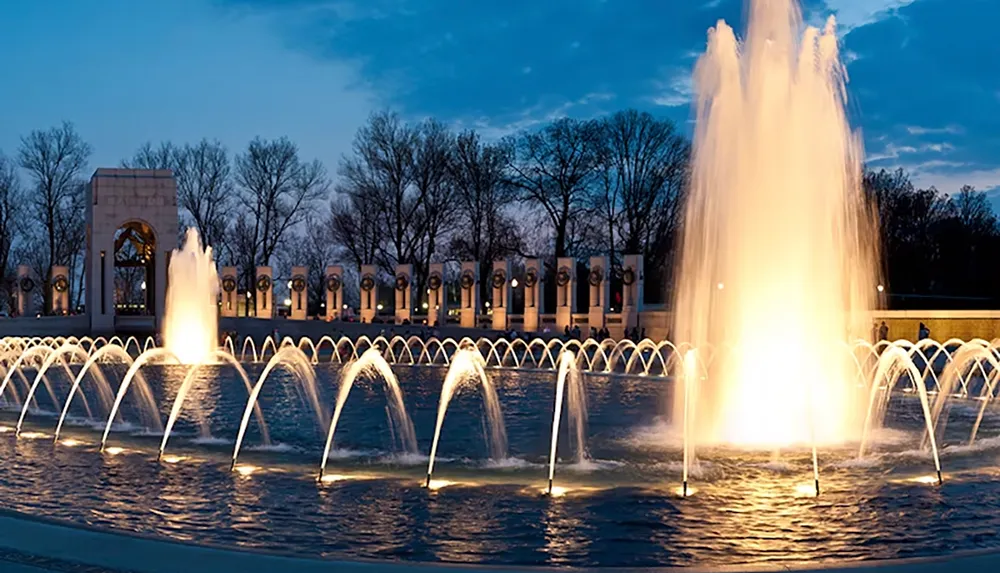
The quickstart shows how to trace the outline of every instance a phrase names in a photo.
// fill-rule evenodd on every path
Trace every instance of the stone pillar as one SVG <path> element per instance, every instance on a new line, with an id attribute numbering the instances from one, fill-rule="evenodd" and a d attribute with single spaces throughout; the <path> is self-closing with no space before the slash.
<path id="1" fill-rule="evenodd" d="M 558 258 L 555 280 L 556 284 L 556 324 L 558 332 L 562 333 L 566 326 L 573 327 L 572 318 L 576 305 L 576 279 L 575 270 L 576 262 L 574 258 Z"/>
<path id="2" fill-rule="evenodd" d="M 413 311 L 412 307 L 413 303 L 412 289 L 413 269 L 413 265 L 409 264 L 396 265 L 396 273 L 394 285 L 395 299 L 395 323 L 400 324 L 404 321 L 412 322 Z"/>
<path id="3" fill-rule="evenodd" d="M 428 286 L 428 326 L 432 327 L 447 323 L 447 301 L 446 290 L 444 280 L 444 263 L 431 263 L 429 267 Z"/>
<path id="4" fill-rule="evenodd" d="M 343 267 L 340 265 L 331 265 L 326 268 L 325 279 L 325 291 L 326 295 L 325 302 L 325 316 L 328 321 L 336 319 L 343 319 L 344 314 L 343 309 Z"/>
<path id="5" fill-rule="evenodd" d="M 271 319 L 274 315 L 273 284 L 272 275 L 272 268 L 268 266 L 257 267 L 255 284 L 256 292 L 256 318 Z"/>
<path id="6" fill-rule="evenodd" d="M 478 326 L 477 321 L 479 306 L 478 298 L 479 294 L 478 286 L 479 282 L 478 262 L 462 262 L 460 280 L 461 301 L 460 306 L 460 325 L 464 328 L 474 328 Z"/>
<path id="7" fill-rule="evenodd" d="M 643 259 L 642 255 L 625 255 L 624 260 L 622 276 L 623 291 L 622 296 L 622 323 L 624 328 L 629 329 L 638 326 L 638 317 L 642 310 L 644 294 L 644 280 Z"/>
<path id="8" fill-rule="evenodd" d="M 290 310 L 290 318 L 294 320 L 305 320 L 308 314 L 308 268 L 304 266 L 293 266 L 290 292 L 291 307 Z"/>
<path id="9" fill-rule="evenodd" d="M 508 326 L 508 316 L 510 312 L 511 297 L 510 274 L 510 263 L 508 259 L 494 261 L 491 277 L 492 306 L 492 329 L 497 330 L 506 330 Z"/>
<path id="10" fill-rule="evenodd" d="M 70 285 L 68 275 L 70 270 L 65 266 L 53 266 L 51 269 L 51 303 L 50 312 L 54 315 L 65 315 L 69 314 L 70 308 Z"/>
<path id="11" fill-rule="evenodd" d="M 543 270 L 541 261 L 537 259 L 525 259 L 525 265 L 524 286 L 525 290 L 524 325 L 525 332 L 536 332 L 540 330 L 540 315 L 544 313 L 543 304 Z"/>
<path id="12" fill-rule="evenodd" d="M 19 265 L 17 269 L 17 310 L 18 316 L 26 317 L 35 315 L 34 300 L 35 290 L 39 286 L 30 267 L 26 265 Z"/>
<path id="13" fill-rule="evenodd" d="M 599 330 L 606 326 L 606 315 L 609 311 L 610 297 L 610 281 L 609 260 L 608 256 L 596 256 L 590 258 L 590 269 L 588 274 L 589 294 L 588 326 Z"/>
<path id="14" fill-rule="evenodd" d="M 220 317 L 236 317 L 238 313 L 238 305 L 240 297 L 238 290 L 238 276 L 236 267 L 230 266 L 226 266 L 221 268 L 221 300 Z"/>
<path id="15" fill-rule="evenodd" d="M 377 309 L 377 280 L 376 282 L 377 271 L 375 265 L 361 265 L 360 274 L 360 305 L 359 312 L 362 323 L 372 323 L 376 315 Z"/>

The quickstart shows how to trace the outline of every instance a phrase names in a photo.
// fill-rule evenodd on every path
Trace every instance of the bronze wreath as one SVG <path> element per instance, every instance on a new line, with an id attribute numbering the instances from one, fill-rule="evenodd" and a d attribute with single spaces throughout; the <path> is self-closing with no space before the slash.
<path id="1" fill-rule="evenodd" d="M 630 286 L 636 282 L 636 273 L 632 267 L 628 267 L 623 271 L 621 279 L 623 284 L 627 286 Z"/>
<path id="2" fill-rule="evenodd" d="M 460 284 L 462 288 L 468 290 L 472 289 L 475 284 L 475 278 L 472 270 L 467 270 L 460 276 Z"/>
<path id="3" fill-rule="evenodd" d="M 341 286 L 341 279 L 340 274 L 332 273 L 326 277 L 326 289 L 331 292 L 336 292 Z"/>
<path id="4" fill-rule="evenodd" d="M 409 285 L 409 281 L 408 277 L 404 274 L 400 274 L 396 276 L 395 283 L 395 287 L 397 291 L 405 291 Z"/>
<path id="5" fill-rule="evenodd" d="M 591 286 L 598 287 L 604 279 L 603 270 L 601 267 L 596 267 L 591 269 L 588 276 L 588 281 Z"/>
<path id="6" fill-rule="evenodd" d="M 222 281 L 222 287 L 224 291 L 228 293 L 236 290 L 237 285 L 235 277 L 231 275 L 226 275 Z"/>
<path id="7" fill-rule="evenodd" d="M 375 287 L 375 281 L 373 276 L 369 274 L 365 274 L 362 278 L 360 282 L 360 288 L 364 291 L 372 291 Z"/>
<path id="8" fill-rule="evenodd" d="M 571 277 L 569 269 L 565 267 L 561 267 L 558 271 L 556 275 L 556 284 L 561 287 L 568 285 L 571 281 Z"/>
<path id="9" fill-rule="evenodd" d="M 265 292 L 271 288 L 271 278 L 266 275 L 259 275 L 256 282 L 256 287 L 259 292 Z"/>
<path id="10" fill-rule="evenodd" d="M 495 269 L 492 275 L 492 283 L 493 287 L 499 289 L 503 287 L 507 281 L 506 274 L 502 269 Z"/>
<path id="11" fill-rule="evenodd" d="M 443 279 L 439 273 L 436 272 L 431 274 L 428 278 L 428 288 L 433 291 L 437 291 L 442 287 L 443 283 Z"/>
<path id="12" fill-rule="evenodd" d="M 69 288 L 69 283 L 67 277 L 61 274 L 55 277 L 53 281 L 53 287 L 57 292 L 61 293 L 66 292 Z"/>

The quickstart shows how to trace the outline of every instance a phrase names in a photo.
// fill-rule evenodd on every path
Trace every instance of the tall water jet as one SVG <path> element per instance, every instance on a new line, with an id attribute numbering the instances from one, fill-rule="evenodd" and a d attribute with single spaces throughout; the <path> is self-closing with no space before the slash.
<path id="1" fill-rule="evenodd" d="M 839 59 L 835 23 L 831 17 L 823 31 L 804 27 L 796 0 L 751 0 L 747 34 L 742 46 L 731 28 L 721 21 L 709 33 L 707 50 L 696 66 L 697 115 L 691 185 L 686 207 L 683 238 L 673 294 L 675 340 L 718 351 L 690 406 L 692 435 L 697 443 L 725 443 L 772 448 L 795 444 L 836 443 L 858 438 L 865 406 L 854 384 L 850 361 L 832 349 L 869 333 L 868 313 L 876 303 L 877 227 L 860 185 L 862 149 L 860 136 L 852 131 L 845 116 L 845 71 Z M 684 393 L 675 393 L 675 421 L 684 415 Z"/>
<path id="2" fill-rule="evenodd" d="M 169 280 L 166 298 L 163 338 L 164 347 L 168 349 L 184 364 L 204 363 L 218 346 L 218 305 L 219 281 L 211 247 L 203 248 L 197 230 L 188 228 L 182 248 L 173 250 L 168 272 Z"/>
<path id="3" fill-rule="evenodd" d="M 456 349 L 442 387 L 433 440 L 429 458 L 426 483 L 430 487 L 432 474 L 442 426 L 450 402 L 456 392 L 468 381 L 479 381 L 482 392 L 483 404 L 490 432 L 489 439 L 489 448 L 491 457 L 496 458 L 506 457 L 507 437 L 496 391 L 484 370 L 485 360 L 476 347 Z"/>
<path id="4" fill-rule="evenodd" d="M 556 390 L 550 448 L 548 483 L 548 493 L 552 494 L 559 430 L 563 401 L 567 385 L 569 389 L 568 411 L 569 415 L 569 424 L 573 431 L 576 443 L 577 462 L 581 464 L 586 458 L 585 435 L 587 414 L 586 409 L 586 399 L 578 366 L 576 362 L 577 358 L 574 352 L 565 349 L 560 356 L 556 384 Z"/>
<path id="5" fill-rule="evenodd" d="M 390 366 L 385 360 L 377 348 L 371 347 L 345 369 L 341 383 L 321 462 L 319 478 L 323 480 L 330 450 L 332 446 L 337 426 L 346 401 L 355 382 L 359 376 L 380 377 L 385 383 L 388 402 L 390 429 L 398 427 L 401 442 L 408 453 L 416 453 L 417 445 L 413 423 L 406 411 L 400 386 Z"/>

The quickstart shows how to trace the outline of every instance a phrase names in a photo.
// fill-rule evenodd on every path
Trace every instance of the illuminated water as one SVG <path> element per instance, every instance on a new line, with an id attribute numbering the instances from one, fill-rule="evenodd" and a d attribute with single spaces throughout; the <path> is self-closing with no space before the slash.
<path id="1" fill-rule="evenodd" d="M 218 345 L 218 303 L 219 281 L 211 247 L 204 248 L 196 229 L 188 228 L 182 247 L 174 250 L 169 262 L 165 312 L 163 328 L 163 344 L 184 364 L 194 364 L 206 361 Z"/>
<path id="2" fill-rule="evenodd" d="M 506 456 L 491 455 L 490 406 L 477 387 L 451 394 L 435 467 L 433 489 L 423 487 L 448 367 L 391 365 L 413 432 L 415 454 L 381 363 L 378 375 L 357 376 L 342 407 L 323 482 L 317 480 L 333 404 L 337 404 L 343 365 L 331 362 L 333 345 L 320 345 L 316 356 L 285 344 L 277 356 L 294 357 L 275 366 L 271 357 L 237 366 L 224 362 L 198 367 L 148 363 L 141 371 L 151 397 L 134 390 L 126 393 L 103 454 L 98 451 L 109 405 L 104 386 L 86 374 L 71 405 L 58 443 L 52 443 L 59 410 L 46 392 L 36 392 L 37 406 L 0 411 L 0 507 L 92 525 L 197 542 L 329 558 L 368 557 L 421 561 L 599 566 L 675 565 L 885 558 L 949 553 L 965 549 L 1000 546 L 1000 411 L 993 401 L 974 399 L 997 381 L 997 345 L 975 342 L 950 350 L 950 362 L 932 341 L 908 355 L 905 342 L 883 351 L 883 388 L 896 387 L 890 399 L 879 390 L 867 450 L 859 459 L 857 442 L 818 450 L 823 495 L 814 497 L 811 448 L 785 448 L 780 455 L 704 446 L 690 470 L 690 497 L 679 496 L 684 454 L 678 424 L 661 418 L 662 404 L 676 394 L 675 376 L 605 374 L 596 344 L 578 358 L 579 374 L 564 366 L 567 395 L 573 387 L 585 393 L 575 402 L 586 411 L 586 460 L 578 460 L 579 433 L 565 418 L 559 433 L 554 494 L 546 496 L 559 359 L 525 370 L 497 369 L 495 360 L 532 361 L 508 352 L 509 346 L 478 342 L 505 426 Z M 915 372 L 936 391 L 938 379 L 960 396 L 945 400 L 931 396 L 949 416 L 935 419 L 946 482 L 936 487 L 932 452 L 922 448 L 925 411 L 911 381 L 892 372 Z M 146 410 L 151 399 L 161 420 L 169 419 L 181 387 L 193 377 L 208 383 L 190 385 L 162 460 L 156 461 L 164 436 Z M 409 351 L 400 340 L 375 342 L 394 363 L 433 354 L 434 343 L 411 342 Z M 271 441 L 248 411 L 247 379 L 257 383 L 269 365 L 273 366 L 252 403 L 260 405 Z M 77 377 L 51 367 L 45 377 L 60 403 Z M 628 345 L 605 349 L 618 370 L 641 361 Z M 125 378 L 130 359 L 99 366 L 114 389 Z M 33 365 L 10 383 L 21 392 L 36 379 Z M 234 442 L 247 419 L 239 461 L 230 472 Z M 11 430 L 22 410 L 27 412 L 20 439 Z M 665 363 L 693 369 L 693 362 L 661 357 Z M 925 372 L 923 357 L 935 355 L 934 368 Z M 15 347 L 0 357 L 5 361 L 24 351 Z M 68 366 L 73 374 L 81 369 L 82 356 Z M 313 373 L 315 394 L 303 383 Z M 978 439 L 967 445 L 978 419 Z"/>
<path id="3" fill-rule="evenodd" d="M 868 312 L 876 301 L 877 235 L 873 216 L 865 203 L 860 184 L 862 145 L 845 118 L 845 74 L 838 55 L 836 30 L 832 18 L 823 31 L 803 26 L 797 0 L 754 0 L 748 3 L 749 26 L 742 42 L 724 21 L 709 31 L 707 51 L 697 65 L 694 81 L 698 97 L 692 182 L 686 209 L 682 255 L 676 273 L 673 340 L 690 342 L 696 347 L 725 349 L 699 384 L 689 405 L 692 439 L 698 444 L 726 443 L 778 448 L 794 444 L 830 444 L 859 439 L 867 401 L 854 390 L 853 363 L 828 349 L 871 334 Z M 677 401 L 674 412 L 683 411 L 683 401 Z"/>

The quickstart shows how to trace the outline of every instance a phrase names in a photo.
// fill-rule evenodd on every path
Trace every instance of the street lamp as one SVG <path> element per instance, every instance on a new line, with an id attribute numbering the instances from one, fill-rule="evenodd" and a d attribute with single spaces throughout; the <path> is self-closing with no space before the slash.
<path id="1" fill-rule="evenodd" d="M 285 298 L 284 301 L 284 305 L 290 307 L 292 303 L 291 299 L 289 298 Z"/>
<path id="2" fill-rule="evenodd" d="M 147 287 L 146 286 L 146 281 L 143 280 L 140 286 L 141 290 L 145 291 Z"/>
<path id="3" fill-rule="evenodd" d="M 513 288 L 517 288 L 519 284 L 518 280 L 515 278 L 513 278 L 511 282 L 512 289 Z"/>
<path id="4" fill-rule="evenodd" d="M 717 288 L 720 290 L 723 290 L 724 288 L 724 283 L 720 282 L 717 284 Z"/>
<path id="5" fill-rule="evenodd" d="M 878 284 L 880 285 L 877 285 L 877 290 L 879 293 L 883 293 L 884 291 L 884 287 L 882 284 Z"/>

